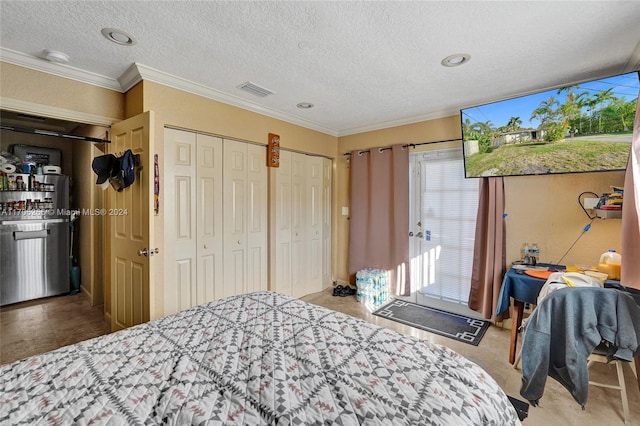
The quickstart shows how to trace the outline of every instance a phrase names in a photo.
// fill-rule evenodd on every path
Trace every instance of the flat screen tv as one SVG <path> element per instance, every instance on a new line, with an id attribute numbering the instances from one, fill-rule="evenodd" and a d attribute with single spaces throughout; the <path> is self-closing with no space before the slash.
<path id="1" fill-rule="evenodd" d="M 540 175 L 567 173 L 609 171 L 626 169 L 632 138 L 633 126 L 640 86 L 639 71 L 578 83 L 461 110 L 465 177 Z"/>

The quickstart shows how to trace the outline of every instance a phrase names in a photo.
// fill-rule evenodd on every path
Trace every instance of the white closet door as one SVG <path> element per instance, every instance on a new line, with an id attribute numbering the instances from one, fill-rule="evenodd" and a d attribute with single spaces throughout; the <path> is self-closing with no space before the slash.
<path id="1" fill-rule="evenodd" d="M 293 295 L 292 278 L 292 266 L 291 262 L 292 250 L 292 237 L 291 202 L 292 198 L 291 189 L 292 183 L 291 152 L 287 151 L 280 151 L 280 166 L 276 170 L 275 219 L 275 251 L 275 281 L 272 286 L 275 291 L 281 292 L 289 295 Z"/>
<path id="2" fill-rule="evenodd" d="M 300 297 L 306 295 L 305 284 L 307 272 L 306 268 L 307 250 L 306 245 L 305 187 L 305 178 L 306 156 L 302 154 L 292 153 L 291 164 L 291 268 L 292 290 L 291 294 L 295 297 Z"/>
<path id="3" fill-rule="evenodd" d="M 247 170 L 246 214 L 247 224 L 247 281 L 243 292 L 250 292 L 262 290 L 267 290 L 267 181 L 266 146 L 246 144 L 248 165 Z"/>
<path id="4" fill-rule="evenodd" d="M 323 259 L 322 272 L 322 288 L 329 287 L 332 283 L 332 239 L 331 220 L 332 194 L 331 190 L 332 174 L 332 160 L 325 158 L 322 159 L 323 175 L 323 188 L 322 195 L 323 199 L 322 204 L 323 213 L 322 218 Z"/>
<path id="5" fill-rule="evenodd" d="M 197 272 L 196 233 L 196 203 L 195 199 L 196 181 L 196 168 L 195 164 L 196 148 L 196 134 L 172 129 L 165 129 L 165 170 L 164 197 L 163 210 L 166 217 L 164 237 L 165 241 L 164 266 L 165 274 L 164 305 L 164 314 L 174 313 L 192 306 L 197 302 L 196 293 Z"/>
<path id="6" fill-rule="evenodd" d="M 312 156 L 306 156 L 305 202 L 306 226 L 306 251 L 305 268 L 307 272 L 307 276 L 305 282 L 305 294 L 317 292 L 322 289 L 323 251 L 323 239 L 322 235 L 323 231 L 323 166 L 322 157 Z"/>
<path id="7" fill-rule="evenodd" d="M 223 267 L 222 256 L 223 238 L 222 231 L 223 227 L 222 206 L 223 202 L 222 189 L 222 139 L 202 134 L 197 134 L 197 190 L 196 195 L 197 217 L 197 289 L 196 293 L 197 305 L 220 298 L 223 291 Z"/>
<path id="8" fill-rule="evenodd" d="M 316 156 L 281 151 L 279 168 L 276 174 L 275 212 L 276 216 L 275 225 L 276 251 L 274 264 L 276 268 L 274 290 L 298 297 L 320 291 L 331 283 L 331 198 L 330 194 L 331 180 L 331 160 Z"/>
<path id="9" fill-rule="evenodd" d="M 266 272 L 266 219 L 267 215 L 266 196 L 267 192 L 266 153 L 265 147 L 224 139 L 223 146 L 224 165 L 223 169 L 224 203 L 224 285 L 223 296 L 229 296 L 266 288 L 267 277 Z"/>

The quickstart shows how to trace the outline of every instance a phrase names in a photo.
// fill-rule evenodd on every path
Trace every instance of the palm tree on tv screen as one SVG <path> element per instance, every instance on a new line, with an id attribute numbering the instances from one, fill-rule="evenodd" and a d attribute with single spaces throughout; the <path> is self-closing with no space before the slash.
<path id="1" fill-rule="evenodd" d="M 599 92 L 595 94 L 595 100 L 597 105 L 599 106 L 598 111 L 598 133 L 602 133 L 602 111 L 606 102 L 612 100 L 616 98 L 612 92 L 614 88 L 610 88 Z"/>
<path id="2" fill-rule="evenodd" d="M 522 125 L 522 120 L 518 117 L 510 117 L 506 127 L 508 132 L 509 131 L 515 131 L 519 130 L 521 125 Z"/>

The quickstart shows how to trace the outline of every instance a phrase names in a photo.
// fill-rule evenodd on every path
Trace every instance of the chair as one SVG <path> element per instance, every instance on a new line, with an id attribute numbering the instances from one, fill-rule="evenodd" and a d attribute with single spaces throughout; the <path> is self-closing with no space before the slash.
<path id="1" fill-rule="evenodd" d="M 621 396 L 625 425 L 630 425 L 629 414 L 629 408 L 628 399 L 622 364 L 628 361 L 619 360 L 615 359 L 610 362 L 607 359 L 607 354 L 608 348 L 605 343 L 602 343 L 596 347 L 592 353 L 588 358 L 587 363 L 588 369 L 596 362 L 607 364 L 615 364 L 617 373 L 618 385 L 607 384 L 589 380 L 589 385 L 613 389 L 621 391 Z M 637 382 L 638 380 L 638 374 L 634 362 L 629 362 L 629 364 Z M 513 369 L 518 369 L 519 362 L 520 362 L 522 354 L 520 350 L 513 365 Z"/>
<path id="2" fill-rule="evenodd" d="M 576 401 L 584 407 L 587 401 L 588 389 L 589 385 L 612 388 L 620 391 L 622 401 L 625 424 L 629 424 L 629 407 L 623 372 L 622 363 L 631 361 L 630 365 L 637 381 L 637 365 L 631 354 L 639 349 L 637 344 L 640 340 L 640 308 L 628 294 L 609 289 L 584 287 L 559 289 L 547 296 L 537 307 L 526 324 L 522 348 L 522 385 L 520 393 L 536 407 L 543 394 L 547 374 L 568 389 Z M 607 362 L 616 364 L 619 386 L 601 383 L 589 380 L 589 367 L 596 362 Z M 599 343 L 606 341 L 616 343 L 611 347 Z M 520 361 L 519 357 L 514 367 Z"/>
<path id="3" fill-rule="evenodd" d="M 630 425 L 629 414 L 629 405 L 622 364 L 627 361 L 614 359 L 610 362 L 616 365 L 618 380 L 618 386 L 614 385 L 597 382 L 589 380 L 589 385 L 619 390 L 621 395 L 625 425 Z M 588 359 L 588 367 L 590 367 L 596 362 L 607 363 L 607 357 L 608 347 L 603 342 L 600 345 L 596 347 Z M 634 362 L 630 362 L 629 364 L 637 381 L 638 377 Z"/>

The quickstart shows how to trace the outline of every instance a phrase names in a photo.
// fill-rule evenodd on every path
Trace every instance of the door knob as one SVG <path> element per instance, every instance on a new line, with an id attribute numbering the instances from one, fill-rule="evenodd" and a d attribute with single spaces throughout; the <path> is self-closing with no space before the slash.
<path id="1" fill-rule="evenodd" d="M 159 253 L 159 249 L 157 248 L 149 250 L 148 250 L 145 248 L 137 251 L 139 256 L 151 257 Z"/>
<path id="2" fill-rule="evenodd" d="M 414 236 L 413 232 L 411 231 L 410 230 L 409 235 L 410 237 Z"/>
<path id="3" fill-rule="evenodd" d="M 205 249 L 208 249 L 208 245 L 206 244 L 205 243 L 203 248 Z"/>

